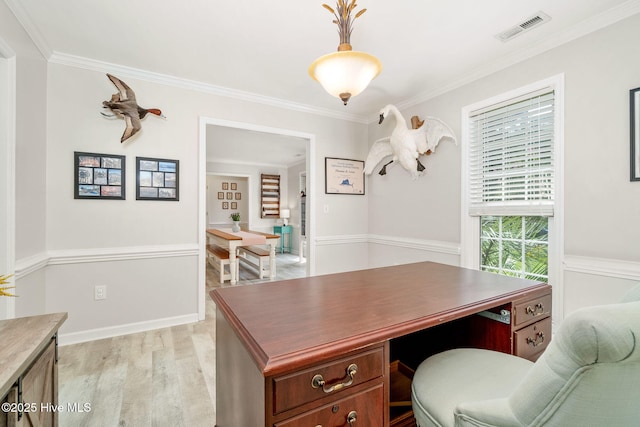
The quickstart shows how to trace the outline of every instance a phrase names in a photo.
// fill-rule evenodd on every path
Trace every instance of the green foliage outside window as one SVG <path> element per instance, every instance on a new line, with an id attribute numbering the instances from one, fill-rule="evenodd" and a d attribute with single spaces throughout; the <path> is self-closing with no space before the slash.
<path id="1" fill-rule="evenodd" d="M 498 216 L 483 216 L 481 220 L 481 269 L 501 274 L 546 282 L 548 278 L 548 217 Z"/>

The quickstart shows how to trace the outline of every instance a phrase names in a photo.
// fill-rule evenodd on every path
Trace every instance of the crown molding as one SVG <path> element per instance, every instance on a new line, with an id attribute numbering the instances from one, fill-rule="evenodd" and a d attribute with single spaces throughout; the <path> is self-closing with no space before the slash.
<path id="1" fill-rule="evenodd" d="M 49 58 L 49 62 L 66 66 L 93 71 L 116 74 L 120 77 L 126 77 L 198 92 L 259 104 L 337 119 L 366 124 L 369 120 L 358 115 L 343 113 L 277 98 L 262 95 L 183 78 L 107 62 L 54 51 Z"/>
<path id="2" fill-rule="evenodd" d="M 465 75 L 447 84 L 442 85 L 437 89 L 423 92 L 411 98 L 396 104 L 399 109 L 406 109 L 422 103 L 504 69 L 581 37 L 611 25 L 636 14 L 640 13 L 640 0 L 628 0 L 628 1 L 601 14 L 590 18 L 545 39 L 527 49 L 498 59 L 482 67 L 477 68 L 474 72 Z"/>
<path id="3" fill-rule="evenodd" d="M 52 56 L 52 51 L 45 39 L 22 6 L 18 0 L 5 0 L 5 2 L 16 18 L 24 29 L 44 58 L 48 60 Z"/>

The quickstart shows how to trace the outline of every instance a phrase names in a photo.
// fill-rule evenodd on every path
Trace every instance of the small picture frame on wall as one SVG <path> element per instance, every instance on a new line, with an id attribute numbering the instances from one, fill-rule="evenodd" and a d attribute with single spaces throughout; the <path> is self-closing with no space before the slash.
<path id="1" fill-rule="evenodd" d="M 640 88 L 630 89 L 630 161 L 631 159 L 630 178 L 631 181 L 640 181 Z"/>
<path id="2" fill-rule="evenodd" d="M 74 184 L 74 199 L 106 199 L 125 200 L 125 156 L 115 155 L 80 152 L 74 152 L 74 169 L 75 173 Z"/>
<path id="3" fill-rule="evenodd" d="M 325 157 L 325 194 L 332 194 L 365 195 L 364 167 L 364 161 L 338 158 L 333 158 Z"/>
<path id="4" fill-rule="evenodd" d="M 227 201 L 223 202 L 222 203 L 222 209 L 229 209 L 229 202 L 225 202 Z"/>
<path id="5" fill-rule="evenodd" d="M 237 202 L 231 202 L 231 208 L 232 210 L 236 210 L 237 208 Z"/>
<path id="6" fill-rule="evenodd" d="M 222 185 L 222 190 L 228 190 L 229 188 L 229 183 L 227 182 L 223 182 Z"/>
<path id="7" fill-rule="evenodd" d="M 233 198 L 233 193 L 231 192 L 227 192 L 226 195 L 226 199 L 228 200 L 232 200 Z"/>
<path id="8" fill-rule="evenodd" d="M 241 194 L 240 192 L 236 192 L 235 195 L 235 200 L 241 200 Z"/>
<path id="9" fill-rule="evenodd" d="M 231 183 L 231 188 L 229 188 L 233 191 L 237 190 L 237 183 Z"/>
<path id="10" fill-rule="evenodd" d="M 136 157 L 136 200 L 143 200 L 166 201 L 179 201 L 179 161 L 175 160 L 141 157 Z"/>
<path id="11" fill-rule="evenodd" d="M 217 199 L 222 200 L 224 199 L 225 195 L 225 193 L 223 192 L 218 192 L 217 195 Z"/>

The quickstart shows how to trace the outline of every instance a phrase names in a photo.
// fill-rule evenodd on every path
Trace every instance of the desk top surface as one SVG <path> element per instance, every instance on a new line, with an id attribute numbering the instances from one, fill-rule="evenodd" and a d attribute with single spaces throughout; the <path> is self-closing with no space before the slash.
<path id="1" fill-rule="evenodd" d="M 245 346 L 264 375 L 279 374 L 292 365 L 300 365 L 335 356 L 351 350 L 384 341 L 484 310 L 526 295 L 549 291 L 549 285 L 485 272 L 429 262 L 411 264 L 295 279 L 247 286 L 217 289 L 210 293 L 218 308 Z"/>

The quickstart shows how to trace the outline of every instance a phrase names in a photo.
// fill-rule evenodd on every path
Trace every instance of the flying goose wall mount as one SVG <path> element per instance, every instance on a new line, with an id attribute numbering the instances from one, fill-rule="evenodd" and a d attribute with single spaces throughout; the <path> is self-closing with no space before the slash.
<path id="1" fill-rule="evenodd" d="M 125 129 L 121 137 L 121 144 L 141 130 L 141 120 L 149 113 L 156 115 L 162 118 L 166 118 L 162 113 L 160 109 L 154 108 L 146 109 L 141 107 L 137 104 L 135 92 L 124 82 L 116 77 L 107 73 L 107 76 L 116 87 L 119 93 L 114 93 L 109 101 L 103 101 L 103 108 L 109 109 L 114 114 L 100 113 L 106 117 L 120 117 L 124 119 L 126 124 Z"/>
<path id="2" fill-rule="evenodd" d="M 394 162 L 400 163 L 411 175 L 413 179 L 424 174 L 426 169 L 419 159 L 420 155 L 428 155 L 434 152 L 441 140 L 451 140 L 457 145 L 455 134 L 442 120 L 434 117 L 426 117 L 422 121 L 416 116 L 412 117 L 413 128 L 408 128 L 406 121 L 398 109 L 391 103 L 380 109 L 379 124 L 391 113 L 396 118 L 396 124 L 392 132 L 391 136 L 379 139 L 372 146 L 365 161 L 365 174 L 370 175 L 378 164 L 387 157 L 392 156 L 391 161 L 385 163 L 378 174 L 385 175 L 387 166 Z"/>

